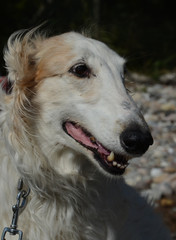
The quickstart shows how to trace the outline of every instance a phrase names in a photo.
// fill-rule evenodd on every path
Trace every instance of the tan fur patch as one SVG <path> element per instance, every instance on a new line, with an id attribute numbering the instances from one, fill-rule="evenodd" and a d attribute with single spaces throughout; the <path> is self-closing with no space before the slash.
<path id="1" fill-rule="evenodd" d="M 18 117 L 14 118 L 14 131 L 18 137 L 20 130 L 22 126 L 27 130 L 29 128 L 36 113 L 35 110 L 37 108 L 33 102 L 33 98 L 35 95 L 39 86 L 44 78 L 50 77 L 62 74 L 67 71 L 69 60 L 74 56 L 71 52 L 71 47 L 64 42 L 64 38 L 61 34 L 61 36 L 57 36 L 46 39 L 39 38 L 29 39 L 22 39 L 21 46 L 18 57 L 21 61 L 22 73 L 18 80 L 17 78 L 14 85 L 15 101 L 15 105 L 14 116 Z M 20 121 L 18 120 L 20 115 Z"/>
<path id="2" fill-rule="evenodd" d="M 50 38 L 44 41 L 42 44 L 40 52 L 36 55 L 39 60 L 40 58 L 37 68 L 35 79 L 36 82 L 38 82 L 45 78 L 49 77 L 63 74 L 67 70 L 68 64 L 73 57 L 70 46 L 64 42 L 64 38 L 62 36 L 58 36 Z"/>
<path id="3" fill-rule="evenodd" d="M 12 71 L 15 75 L 15 79 L 14 90 L 20 94 L 23 93 L 29 99 L 31 94 L 35 93 L 37 86 L 41 81 L 42 79 L 53 76 L 59 75 L 63 73 L 67 70 L 67 66 L 69 61 L 73 56 L 71 52 L 71 47 L 66 43 L 63 35 L 48 38 L 48 39 L 43 38 L 39 35 L 40 36 L 32 36 L 32 33 L 28 34 L 21 39 L 17 40 L 13 46 L 9 45 L 13 51 L 16 49 L 16 54 L 14 57 L 14 51 L 9 53 L 8 59 L 13 60 L 16 64 L 16 68 Z"/>

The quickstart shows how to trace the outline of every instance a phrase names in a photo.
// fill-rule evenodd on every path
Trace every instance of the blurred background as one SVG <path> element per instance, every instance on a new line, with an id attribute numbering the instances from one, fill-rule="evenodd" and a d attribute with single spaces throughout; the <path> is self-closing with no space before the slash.
<path id="1" fill-rule="evenodd" d="M 134 159 L 131 163 L 125 176 L 127 183 L 135 187 L 138 192 L 142 195 L 148 196 L 150 202 L 151 198 L 157 211 L 163 215 L 164 220 L 171 231 L 173 239 L 176 239 L 176 14 L 174 1 L 166 0 L 88 0 L 0 0 L 0 27 L 1 31 L 0 38 L 0 76 L 6 75 L 3 58 L 3 50 L 9 36 L 15 31 L 21 29 L 32 28 L 46 21 L 44 28 L 52 35 L 61 33 L 72 30 L 80 32 L 85 31 L 90 32 L 92 37 L 102 41 L 107 44 L 121 55 L 127 59 L 128 74 L 126 78 L 126 83 L 149 125 L 155 141 L 153 145 L 146 154 L 139 159 Z"/>
<path id="2" fill-rule="evenodd" d="M 48 28 L 54 33 L 60 33 L 71 30 L 80 31 L 84 29 L 91 29 L 93 37 L 97 38 L 105 42 L 122 55 L 128 59 L 128 65 L 132 69 L 149 74 L 156 78 L 160 73 L 175 69 L 176 55 L 176 18 L 174 1 L 166 0 L 90 0 L 4 0 L 0 0 L 0 7 L 1 11 L 0 18 L 0 26 L 1 32 L 0 36 L 1 62 L 1 72 L 3 72 L 2 51 L 10 34 L 16 30 L 33 27 L 45 21 L 48 21 Z"/>

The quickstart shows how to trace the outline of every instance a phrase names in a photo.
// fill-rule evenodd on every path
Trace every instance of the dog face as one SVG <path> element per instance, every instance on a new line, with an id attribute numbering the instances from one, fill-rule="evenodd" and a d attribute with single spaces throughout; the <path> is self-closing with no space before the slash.
<path id="1" fill-rule="evenodd" d="M 15 81 L 14 86 L 14 95 L 15 109 L 20 108 L 23 113 L 23 124 L 25 123 L 29 129 L 37 138 L 37 143 L 41 149 L 53 149 L 57 150 L 64 146 L 84 155 L 101 170 L 112 175 L 119 175 L 123 174 L 130 158 L 143 154 L 152 143 L 152 138 L 149 132 L 148 127 L 139 111 L 124 86 L 124 68 L 125 60 L 101 42 L 88 38 L 76 33 L 71 32 L 58 36 L 45 39 L 41 39 L 37 37 L 32 40 L 24 38 L 18 42 L 19 53 L 18 60 L 21 64 L 14 69 L 10 68 L 10 51 L 6 56 L 6 61 L 9 68 L 9 77 Z M 31 118 L 27 116 L 35 112 Z"/>

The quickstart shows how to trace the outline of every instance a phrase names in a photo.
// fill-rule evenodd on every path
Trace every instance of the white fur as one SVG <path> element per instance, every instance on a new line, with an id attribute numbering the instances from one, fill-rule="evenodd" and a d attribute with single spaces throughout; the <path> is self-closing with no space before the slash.
<path id="1" fill-rule="evenodd" d="M 63 131 L 62 122 L 67 119 L 78 122 L 90 132 L 105 146 L 115 152 L 126 154 L 120 144 L 119 135 L 131 122 L 136 122 L 144 128 L 148 128 L 135 104 L 127 93 L 122 81 L 124 59 L 100 42 L 73 32 L 50 38 L 43 37 L 33 30 L 26 33 L 18 32 L 9 39 L 5 57 L 10 80 L 14 82 L 13 93 L 8 96 L 1 92 L 0 97 L 1 110 L 0 117 L 0 159 L 1 163 L 0 172 L 0 224 L 1 230 L 6 226 L 10 226 L 12 214 L 11 207 L 16 201 L 16 185 L 19 177 L 23 177 L 25 184 L 31 188 L 28 204 L 26 208 L 19 217 L 18 227 L 23 231 L 25 240 L 102 240 L 166 240 L 170 239 L 169 235 L 162 222 L 149 205 L 130 187 L 126 185 L 121 177 L 113 177 L 102 169 L 94 158 L 92 152 L 83 147 Z M 90 77 L 82 79 L 76 77 L 68 70 L 75 64 L 83 60 L 91 69 L 92 73 Z"/>

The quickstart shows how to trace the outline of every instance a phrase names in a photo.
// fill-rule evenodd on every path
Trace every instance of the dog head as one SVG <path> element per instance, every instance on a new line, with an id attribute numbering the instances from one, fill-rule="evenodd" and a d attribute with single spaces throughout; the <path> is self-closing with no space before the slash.
<path id="1" fill-rule="evenodd" d="M 19 153 L 27 144 L 32 146 L 30 152 L 37 148 L 43 155 L 45 160 L 50 158 L 51 155 L 55 157 L 55 162 L 60 161 L 63 149 L 70 150 L 68 154 L 82 154 L 102 171 L 114 175 L 119 175 L 123 174 L 130 158 L 139 156 L 146 151 L 153 141 L 146 122 L 128 93 L 124 85 L 124 68 L 125 60 L 101 42 L 86 37 L 80 34 L 72 32 L 49 38 L 43 37 L 31 31 L 25 34 L 19 34 L 14 35 L 9 39 L 8 46 L 5 57 L 10 79 L 14 84 L 12 95 L 13 96 L 12 107 L 13 142 L 20 142 Z"/>

